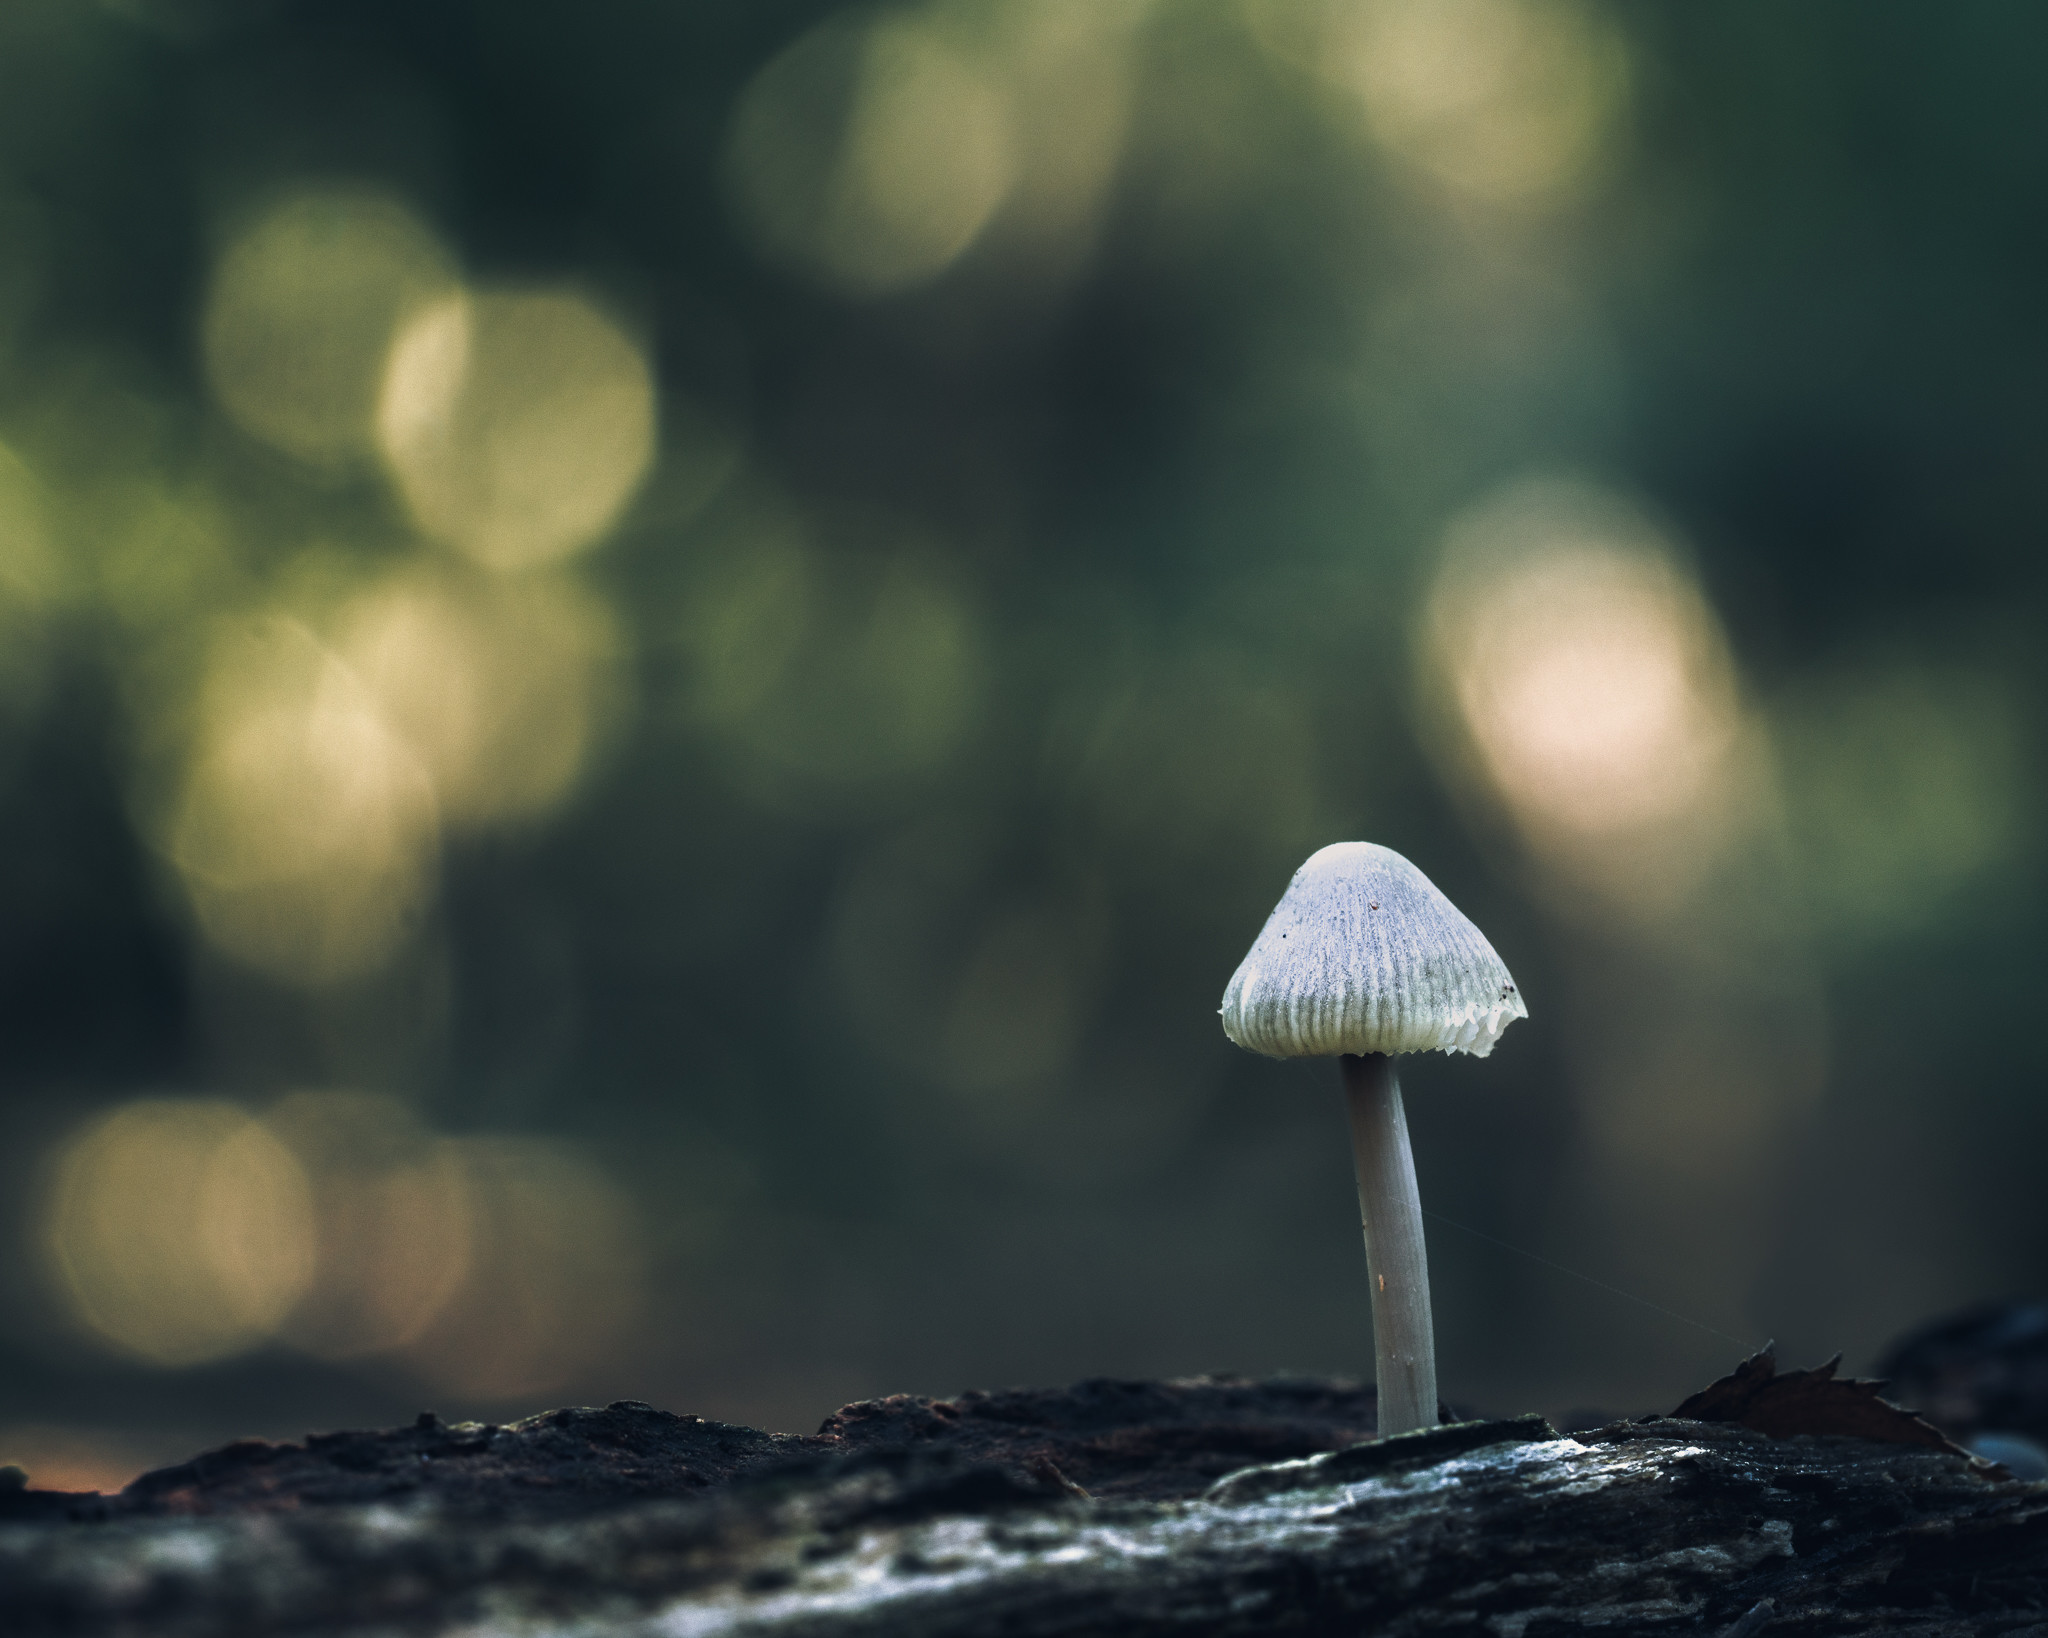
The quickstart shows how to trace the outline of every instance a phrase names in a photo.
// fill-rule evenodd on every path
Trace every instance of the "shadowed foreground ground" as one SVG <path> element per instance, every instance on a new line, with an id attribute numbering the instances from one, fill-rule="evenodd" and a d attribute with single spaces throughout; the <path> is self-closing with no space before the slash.
<path id="1" fill-rule="evenodd" d="M 2048 1485 L 2023 1484 L 1827 1370 L 1780 1373 L 1762 1356 L 1687 1404 L 1689 1413 L 1561 1436 L 1537 1418 L 1470 1422 L 1371 1443 L 1372 1392 L 1339 1380 L 1088 1382 L 1069 1390 L 890 1399 L 846 1407 L 812 1437 L 772 1435 L 628 1404 L 554 1412 L 507 1427 L 438 1423 L 280 1445 L 246 1442 L 147 1476 L 116 1497 L 0 1492 L 0 1628 L 11 1634 L 296 1634 L 993 1634 L 1484 1633 L 1523 1638 L 1554 1632 L 2048 1634 Z"/>

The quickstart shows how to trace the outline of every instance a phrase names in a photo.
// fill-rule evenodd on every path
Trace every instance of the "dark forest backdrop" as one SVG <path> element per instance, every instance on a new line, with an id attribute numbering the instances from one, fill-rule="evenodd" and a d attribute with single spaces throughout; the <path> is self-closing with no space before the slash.
<path id="1" fill-rule="evenodd" d="M 1493 1057 L 1404 1063 L 1431 1239 L 1446 1393 L 1485 1411 L 1666 1408 L 1767 1335 L 1790 1363 L 1872 1355 L 1908 1322 L 2043 1282 L 2040 628 L 2048 515 L 2048 18 L 2002 4 L 1583 4 L 1554 0 L 945 0 L 878 10 L 757 0 L 0 0 L 0 1454 L 47 1484 L 107 1484 L 221 1438 L 619 1398 L 795 1430 L 851 1397 L 1119 1374 L 1369 1369 L 1368 1314 L 1334 1071 L 1240 1054 L 1215 1025 L 1221 987 L 1296 863 L 1325 841 L 1363 836 L 1407 852 L 1490 934 L 1532 1007 Z M 1577 1283 L 1479 1233 L 1628 1289 L 1692 1325 Z"/>

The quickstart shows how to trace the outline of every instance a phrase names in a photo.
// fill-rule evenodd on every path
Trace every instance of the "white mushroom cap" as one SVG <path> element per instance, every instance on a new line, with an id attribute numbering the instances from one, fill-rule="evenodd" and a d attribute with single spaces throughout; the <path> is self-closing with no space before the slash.
<path id="1" fill-rule="evenodd" d="M 1220 1012 L 1225 1032 L 1238 1045 L 1274 1057 L 1407 1052 L 1433 1049 L 1487 1056 L 1509 1023 L 1528 1014 L 1511 974 L 1482 933 L 1405 857 L 1376 843 L 1350 842 L 1323 847 L 1300 868 L 1227 987 Z"/>

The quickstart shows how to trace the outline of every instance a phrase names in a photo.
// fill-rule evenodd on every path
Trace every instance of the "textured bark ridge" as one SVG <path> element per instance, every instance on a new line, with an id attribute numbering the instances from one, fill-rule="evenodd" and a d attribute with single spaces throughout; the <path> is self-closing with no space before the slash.
<path id="1" fill-rule="evenodd" d="M 550 1516 L 707 1493 L 738 1481 L 816 1470 L 821 1463 L 872 1453 L 942 1452 L 952 1461 L 990 1466 L 1022 1484 L 1121 1499 L 1187 1499 L 1237 1469 L 1335 1450 L 1372 1438 L 1376 1427 L 1374 1390 L 1350 1380 L 1318 1378 L 1198 1378 L 1163 1382 L 1096 1379 L 1062 1390 L 971 1392 L 947 1401 L 905 1394 L 847 1405 L 810 1436 L 775 1435 L 621 1400 L 603 1409 L 563 1409 L 507 1426 L 442 1422 L 429 1412 L 405 1429 L 313 1435 L 300 1445 L 242 1441 L 142 1477 L 117 1497 L 0 1489 L 0 1520 L 104 1521 L 150 1516 L 295 1511 L 305 1507 L 371 1503 L 428 1504 L 467 1514 Z"/>
<path id="2" fill-rule="evenodd" d="M 1538 1418 L 1470 1422 L 1370 1443 L 1371 1391 L 1346 1382 L 1204 1380 L 1164 1383 L 1090 1382 L 1069 1390 L 881 1400 L 846 1408 L 808 1438 L 770 1435 L 632 1405 L 556 1412 L 505 1428 L 437 1423 L 280 1446 L 246 1442 L 144 1478 L 118 1497 L 0 1494 L 0 1628 L 14 1638 L 63 1633 L 182 1635 L 740 1635 L 1046 1635 L 1477 1633 L 1523 1638 L 1552 1633 L 1921 1634 L 2048 1633 L 2048 1490 L 1931 1445 L 1809 1435 L 1780 1438 L 1738 1424 L 1655 1418 L 1561 1438 Z"/>

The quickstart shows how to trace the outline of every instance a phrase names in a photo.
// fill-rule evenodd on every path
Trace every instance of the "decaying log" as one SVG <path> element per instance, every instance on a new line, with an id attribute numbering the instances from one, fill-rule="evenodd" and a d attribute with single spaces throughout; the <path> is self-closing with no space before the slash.
<path id="1" fill-rule="evenodd" d="M 2048 1490 L 1930 1445 L 1768 1434 L 1737 1425 L 1660 1418 L 1561 1437 L 1537 1418 L 1466 1423 L 1369 1443 L 1370 1392 L 1342 1382 L 1086 1384 L 1068 1392 L 889 1400 L 847 1409 L 811 1438 L 772 1436 L 627 1405 L 541 1417 L 506 1429 L 436 1423 L 286 1446 L 241 1445 L 141 1481 L 120 1497 L 0 1496 L 0 1630 L 15 1638 L 47 1634 L 574 1635 L 645 1638 L 1038 1635 L 1551 1633 L 1938 1634 L 2048 1633 Z"/>
<path id="2" fill-rule="evenodd" d="M 443 1423 L 429 1412 L 404 1429 L 315 1435 L 298 1445 L 246 1440 L 144 1476 L 116 1497 L 0 1492 L 0 1516 L 89 1519 L 287 1509 L 347 1503 L 427 1501 L 466 1512 L 570 1513 L 638 1499 L 687 1496 L 821 1459 L 879 1451 L 931 1451 L 1077 1484 L 1098 1497 L 1182 1500 L 1236 1469 L 1339 1449 L 1374 1437 L 1374 1389 L 1344 1378 L 1195 1378 L 1164 1382 L 1094 1379 L 1066 1389 L 971 1392 L 947 1401 L 905 1394 L 847 1405 L 811 1436 L 778 1435 L 661 1411 L 637 1401 L 547 1413 L 507 1427 Z"/>

